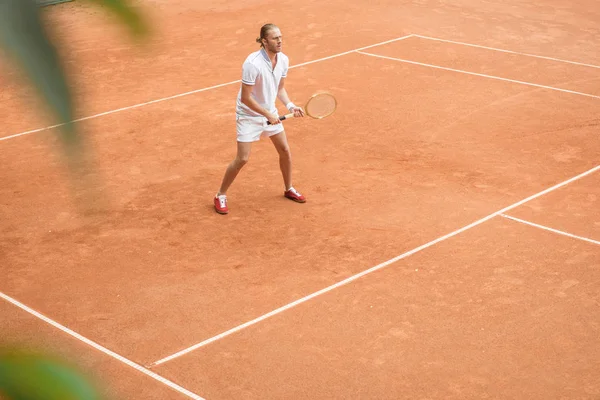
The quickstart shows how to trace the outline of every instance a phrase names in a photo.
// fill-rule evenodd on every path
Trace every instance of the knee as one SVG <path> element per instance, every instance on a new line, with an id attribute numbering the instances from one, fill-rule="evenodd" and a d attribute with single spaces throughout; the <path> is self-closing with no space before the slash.
<path id="1" fill-rule="evenodd" d="M 289 147 L 290 146 L 287 146 L 280 149 L 279 152 L 280 157 L 284 159 L 291 159 L 291 151 Z"/>
<path id="2" fill-rule="evenodd" d="M 244 155 L 242 156 L 238 156 L 234 161 L 234 165 L 239 169 L 241 168 L 248 163 L 249 159 L 249 157 L 248 155 Z"/>

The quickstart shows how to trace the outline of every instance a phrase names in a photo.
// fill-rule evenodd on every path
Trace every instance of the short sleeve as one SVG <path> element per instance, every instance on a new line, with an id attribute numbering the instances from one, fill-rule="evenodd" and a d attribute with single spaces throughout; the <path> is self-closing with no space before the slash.
<path id="1" fill-rule="evenodd" d="M 251 63 L 247 62 L 243 64 L 242 71 L 242 83 L 249 85 L 254 85 L 259 73 L 258 68 Z"/>

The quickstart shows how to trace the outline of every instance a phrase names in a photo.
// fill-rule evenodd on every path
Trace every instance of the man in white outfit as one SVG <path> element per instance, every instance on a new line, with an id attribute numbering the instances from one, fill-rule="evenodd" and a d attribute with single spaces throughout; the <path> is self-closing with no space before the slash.
<path id="1" fill-rule="evenodd" d="M 242 68 L 242 81 L 236 104 L 237 150 L 236 158 L 228 165 L 219 190 L 214 199 L 215 210 L 222 215 L 229 212 L 227 201 L 226 192 L 242 168 L 248 161 L 252 143 L 260 140 L 261 136 L 265 134 L 269 136 L 279 154 L 279 162 L 285 186 L 284 196 L 297 202 L 304 203 L 307 199 L 292 186 L 292 166 L 290 149 L 288 144 L 283 125 L 279 118 L 275 103 L 278 98 L 295 117 L 304 117 L 304 110 L 291 102 L 284 85 L 289 66 L 289 59 L 282 51 L 282 36 L 279 28 L 272 24 L 266 24 L 261 28 L 260 35 L 256 40 L 261 46 L 260 50 L 254 52 L 247 57 Z"/>

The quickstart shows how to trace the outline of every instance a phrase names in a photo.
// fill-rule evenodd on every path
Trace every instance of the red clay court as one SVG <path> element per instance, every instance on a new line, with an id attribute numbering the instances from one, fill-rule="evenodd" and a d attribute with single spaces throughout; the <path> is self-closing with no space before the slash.
<path id="1" fill-rule="evenodd" d="M 50 349 L 76 362 L 103 385 L 109 399 L 600 399 L 600 118 L 600 11 L 593 1 L 462 1 L 204 2 L 151 0 L 141 3 L 156 27 L 150 46 L 139 48 L 97 8 L 78 1 L 46 8 L 54 34 L 64 42 L 63 56 L 77 84 L 79 127 L 89 140 L 95 164 L 89 175 L 104 195 L 87 213 L 79 213 L 74 199 L 87 195 L 69 182 L 51 119 L 39 112 L 39 101 L 6 64 L 0 65 L 0 171 L 0 334 L 3 340 Z M 254 146 L 249 162 L 228 193 L 230 215 L 216 215 L 211 204 L 227 164 L 235 154 L 235 102 L 244 58 L 253 51 L 260 26 L 271 21 L 281 28 L 292 67 L 285 85 L 296 104 L 320 89 L 334 93 L 340 105 L 334 115 L 319 121 L 308 118 L 284 121 L 294 160 L 294 185 L 308 197 L 305 205 L 284 199 L 276 152 L 267 139 Z"/>

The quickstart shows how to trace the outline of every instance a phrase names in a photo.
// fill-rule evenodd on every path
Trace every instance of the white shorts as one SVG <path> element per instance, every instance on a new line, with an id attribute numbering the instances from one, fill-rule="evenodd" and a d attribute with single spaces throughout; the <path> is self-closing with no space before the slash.
<path id="1" fill-rule="evenodd" d="M 282 123 L 274 125 L 267 125 L 267 118 L 261 117 L 242 116 L 236 114 L 237 142 L 252 142 L 259 141 L 262 136 L 272 136 L 280 133 L 284 131 L 284 128 Z"/>

